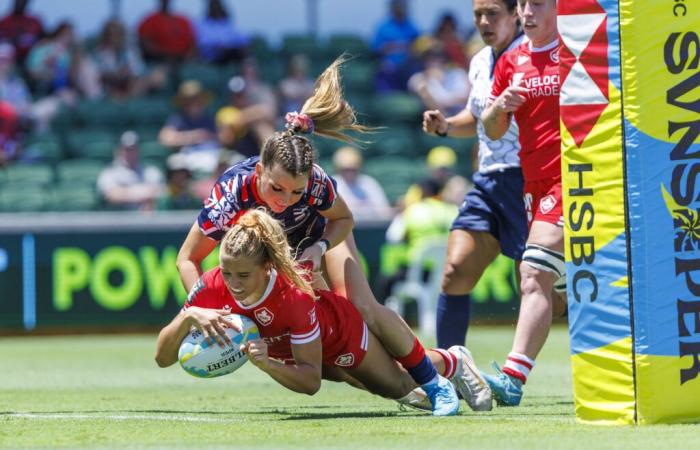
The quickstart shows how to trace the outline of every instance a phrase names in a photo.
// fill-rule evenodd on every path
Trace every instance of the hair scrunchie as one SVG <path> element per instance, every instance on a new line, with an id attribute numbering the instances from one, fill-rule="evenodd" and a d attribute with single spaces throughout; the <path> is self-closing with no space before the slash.
<path id="1" fill-rule="evenodd" d="M 314 123 L 312 119 L 307 114 L 295 112 L 290 112 L 285 115 L 286 125 L 286 129 L 290 130 L 304 134 L 312 134 L 314 131 Z"/>

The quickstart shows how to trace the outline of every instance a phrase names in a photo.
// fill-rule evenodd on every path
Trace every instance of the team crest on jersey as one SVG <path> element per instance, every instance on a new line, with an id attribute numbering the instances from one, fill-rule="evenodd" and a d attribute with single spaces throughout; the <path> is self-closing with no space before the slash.
<path id="1" fill-rule="evenodd" d="M 315 324 L 317 320 L 316 316 L 316 312 L 314 308 L 313 310 L 308 313 L 310 318 L 310 324 Z"/>
<path id="2" fill-rule="evenodd" d="M 273 314 L 265 307 L 257 309 L 253 312 L 256 318 L 263 326 L 267 326 L 272 322 L 274 318 L 274 314 Z"/>
<path id="3" fill-rule="evenodd" d="M 336 359 L 335 364 L 335 365 L 343 367 L 348 367 L 353 365 L 354 363 L 354 355 L 351 353 L 347 353 L 342 355 L 341 355 Z"/>
<path id="4" fill-rule="evenodd" d="M 556 63 L 559 63 L 559 50 L 560 49 L 556 48 L 550 52 L 550 56 L 549 54 L 551 60 Z"/>
<path id="5" fill-rule="evenodd" d="M 553 210 L 557 203 L 556 199 L 553 195 L 549 195 L 541 199 L 539 206 L 540 210 L 543 214 L 546 214 Z"/>

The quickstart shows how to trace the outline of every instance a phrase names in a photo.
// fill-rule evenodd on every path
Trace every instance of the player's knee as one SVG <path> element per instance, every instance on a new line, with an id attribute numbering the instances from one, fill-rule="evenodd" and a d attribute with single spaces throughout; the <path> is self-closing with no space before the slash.
<path id="1" fill-rule="evenodd" d="M 441 287 L 443 292 L 466 294 L 470 293 L 475 286 L 478 280 L 464 265 L 448 261 L 445 266 L 443 273 L 442 283 Z"/>
<path id="2" fill-rule="evenodd" d="M 564 255 L 559 252 L 534 244 L 527 244 L 520 267 L 521 281 L 520 285 L 522 294 L 525 295 L 536 293 L 545 293 L 549 294 L 556 280 L 565 277 L 565 272 Z"/>

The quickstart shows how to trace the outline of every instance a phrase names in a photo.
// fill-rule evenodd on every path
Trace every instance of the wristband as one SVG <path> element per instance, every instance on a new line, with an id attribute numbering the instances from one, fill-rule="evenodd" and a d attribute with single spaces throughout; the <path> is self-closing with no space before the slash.
<path id="1" fill-rule="evenodd" d="M 330 247 L 330 242 L 326 239 L 321 239 L 316 242 L 321 248 L 321 252 L 323 256 L 326 252 L 327 252 Z"/>
<path id="2" fill-rule="evenodd" d="M 447 137 L 452 125 L 450 122 L 447 122 L 447 127 L 445 131 L 444 132 L 440 132 L 436 130 L 436 135 L 440 137 Z"/>

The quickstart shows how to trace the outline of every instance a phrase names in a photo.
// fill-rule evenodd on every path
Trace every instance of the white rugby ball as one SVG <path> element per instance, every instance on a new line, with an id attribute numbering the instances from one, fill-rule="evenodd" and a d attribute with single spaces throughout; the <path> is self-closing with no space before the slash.
<path id="1" fill-rule="evenodd" d="M 215 341 L 212 345 L 206 341 L 201 331 L 193 327 L 181 343 L 178 354 L 178 358 L 181 366 L 187 373 L 200 378 L 212 378 L 228 374 L 238 369 L 248 360 L 247 355 L 240 350 L 240 346 L 250 340 L 259 339 L 259 332 L 257 326 L 254 322 L 246 317 L 234 314 L 224 317 L 242 329 L 240 333 L 231 328 L 226 328 L 226 333 L 233 343 L 220 347 Z"/>

